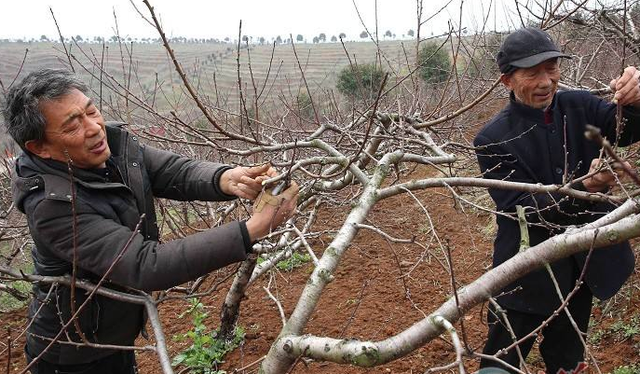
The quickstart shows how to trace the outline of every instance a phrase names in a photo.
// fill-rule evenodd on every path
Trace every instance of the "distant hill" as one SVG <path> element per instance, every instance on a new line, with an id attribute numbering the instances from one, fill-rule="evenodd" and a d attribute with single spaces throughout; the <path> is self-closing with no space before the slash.
<path id="1" fill-rule="evenodd" d="M 102 44 L 81 43 L 82 52 L 75 44 L 71 46 L 70 53 L 81 63 L 71 60 L 77 72 L 95 87 L 95 80 L 91 75 L 99 76 L 100 61 L 104 60 L 104 70 L 123 83 L 130 70 L 137 77 L 129 83 L 134 92 L 150 93 L 158 83 L 179 85 L 180 81 L 164 47 L 159 44 L 123 44 L 123 57 L 120 52 L 120 46 L 115 43 L 105 44 L 104 57 Z M 237 45 L 222 43 L 175 43 L 172 47 L 181 64 L 201 91 L 214 98 L 216 94 L 214 79 L 217 86 L 217 94 L 232 100 L 238 98 Z M 240 56 L 241 77 L 248 90 L 253 90 L 249 68 L 249 56 L 254 78 L 259 89 L 264 84 L 269 70 L 267 89 L 272 94 L 297 88 L 300 83 L 301 75 L 291 45 L 282 44 L 273 49 L 273 45 L 243 45 Z M 20 78 L 34 70 L 45 67 L 62 67 L 70 65 L 60 43 L 39 42 L 31 43 L 0 43 L 0 78 L 6 88 L 20 70 Z M 310 89 L 333 88 L 340 69 L 350 63 L 341 43 L 328 43 L 310 44 L 296 44 L 296 50 Z M 413 52 L 414 41 L 381 41 L 380 46 L 384 56 L 383 65 L 390 64 L 396 71 L 407 70 L 402 42 L 410 57 Z M 376 59 L 376 48 L 373 42 L 345 42 L 351 61 L 360 63 L 371 62 Z M 80 63 L 88 68 L 90 73 L 79 67 Z M 19 70 L 26 52 L 24 66 Z"/>
<path id="2" fill-rule="evenodd" d="M 168 112 L 177 103 L 182 108 L 193 103 L 188 98 L 181 81 L 164 47 L 160 44 L 136 43 L 112 43 L 102 44 L 82 43 L 78 45 L 67 45 L 75 71 L 94 91 L 93 98 L 97 100 L 101 93 L 105 101 L 111 103 L 111 112 L 105 108 L 106 116 L 113 119 L 116 112 L 122 114 L 121 97 L 108 87 L 112 84 L 105 76 L 112 76 L 121 86 L 116 90 L 122 93 L 124 87 L 160 112 Z M 237 113 L 240 107 L 238 81 L 237 45 L 228 43 L 174 43 L 172 48 L 193 85 L 201 95 L 206 95 L 206 101 L 214 106 Z M 269 45 L 249 45 L 241 46 L 240 57 L 240 74 L 244 96 L 249 98 L 251 104 L 256 91 L 261 94 L 260 106 L 269 105 L 282 105 L 281 97 L 294 98 L 301 92 L 307 92 L 291 44 Z M 309 88 L 314 96 L 319 96 L 328 89 L 334 89 L 339 71 L 350 63 L 367 63 L 377 60 L 375 43 L 370 42 L 345 42 L 345 47 L 340 43 L 296 44 L 295 48 Z M 0 42 L 0 79 L 5 89 L 32 71 L 42 68 L 60 68 L 70 66 L 62 44 L 49 42 Z M 407 73 L 407 61 L 413 62 L 415 41 L 380 41 L 381 59 L 384 69 Z M 99 66 L 103 66 L 103 80 L 108 83 L 101 86 L 99 82 L 101 74 Z M 0 135 L 0 145 L 6 143 L 6 136 Z M 403 49 L 407 51 L 409 57 L 405 57 Z"/>

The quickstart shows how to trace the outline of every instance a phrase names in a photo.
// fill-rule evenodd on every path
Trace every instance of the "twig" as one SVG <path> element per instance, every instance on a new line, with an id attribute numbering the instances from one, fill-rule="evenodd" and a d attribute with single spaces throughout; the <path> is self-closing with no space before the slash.
<path id="1" fill-rule="evenodd" d="M 320 120 L 319 115 L 314 103 L 313 97 L 310 90 L 305 76 L 304 71 L 300 63 L 294 43 L 292 34 L 290 34 L 290 39 L 293 53 L 299 69 L 305 88 L 310 99 L 310 101 L 316 122 L 316 124 L 320 125 Z"/>
<path id="2" fill-rule="evenodd" d="M 510 370 L 515 373 L 522 374 L 527 374 L 518 368 L 502 360 L 495 357 L 495 356 L 479 353 L 475 352 L 474 355 L 482 359 L 491 360 L 496 362 L 506 367 Z"/>
<path id="3" fill-rule="evenodd" d="M 460 307 L 460 302 L 458 294 L 453 263 L 453 260 L 449 243 L 448 242 L 443 246 L 445 247 L 449 265 L 450 266 L 449 271 L 452 290 L 458 311 L 461 316 L 463 313 Z M 464 319 L 462 318 L 458 321 L 460 321 L 460 326 L 467 353 L 472 351 L 469 345 L 465 330 L 464 323 Z M 447 327 L 445 323 L 445 327 L 451 332 L 453 328 L 452 337 L 455 332 L 452 325 L 451 328 Z M 456 351 L 458 350 L 458 346 L 456 346 Z M 463 366 L 460 371 L 463 372 Z M 445 320 L 447 324 L 450 322 Z M 457 341 L 457 333 L 455 337 Z M 462 364 L 460 357 L 460 364 Z M 457 343 L 459 344 L 459 340 Z"/>
<path id="4" fill-rule="evenodd" d="M 58 24 L 53 11 L 51 7 L 49 7 L 50 12 L 54 21 L 55 25 L 59 35 L 60 41 L 64 49 L 69 63 L 69 67 L 70 67 L 73 73 L 75 73 L 75 69 L 74 68 L 71 60 L 69 51 L 67 49 L 65 41 Z"/>
<path id="5" fill-rule="evenodd" d="M 57 283 L 52 283 L 47 294 L 36 311 L 31 319 L 28 323 L 22 330 L 14 339 L 14 341 L 19 339 L 27 332 L 31 325 L 35 322 L 35 318 L 40 312 L 45 305 L 45 304 L 49 302 L 52 291 L 57 287 Z M 0 352 L 0 357 L 8 350 L 10 346 Z M 0 273 L 1 271 L 3 269 L 0 269 Z"/>
<path id="6" fill-rule="evenodd" d="M 640 186 L 640 178 L 636 172 L 631 168 L 618 156 L 608 140 L 604 139 L 601 134 L 600 129 L 594 126 L 590 125 L 586 125 L 585 137 L 588 139 L 593 141 L 601 147 L 604 148 L 606 154 L 617 162 L 626 174 L 631 177 L 636 185 Z M 618 107 L 622 107 L 619 104 Z"/>
<path id="7" fill-rule="evenodd" d="M 6 374 L 10 374 L 11 370 L 11 352 L 12 341 L 11 334 L 11 328 L 9 325 L 7 328 L 7 357 Z"/>
<path id="8" fill-rule="evenodd" d="M 262 357 L 252 362 L 247 365 L 243 366 L 244 367 L 234 369 L 233 373 L 237 373 L 242 372 L 247 369 L 258 364 L 264 360 L 266 356 L 262 356 Z"/>
<path id="9" fill-rule="evenodd" d="M 263 144 L 259 140 L 250 138 L 242 135 L 229 132 L 222 128 L 211 115 L 199 98 L 198 94 L 192 87 L 175 55 L 155 14 L 154 9 L 151 5 L 148 0 L 142 0 L 149 10 L 156 28 L 158 31 L 165 47 L 176 69 L 182 80 L 185 87 L 195 102 L 198 107 L 212 125 L 224 135 L 231 139 L 244 141 L 253 144 Z"/>
<path id="10" fill-rule="evenodd" d="M 306 249 L 312 260 L 314 264 L 314 266 L 318 266 L 318 259 L 313 250 L 308 243 L 304 235 L 295 225 L 295 224 L 292 223 L 289 225 L 296 234 L 300 239 L 303 245 Z"/>
<path id="11" fill-rule="evenodd" d="M 263 287 L 263 289 L 274 302 L 278 308 L 281 319 L 282 325 L 285 326 L 287 321 L 284 310 L 280 302 L 270 291 L 268 287 L 270 287 L 271 283 L 271 278 L 267 287 Z"/>
<path id="12" fill-rule="evenodd" d="M 472 108 L 486 98 L 500 82 L 500 78 L 498 78 L 493 82 L 492 86 L 470 103 L 454 112 L 447 114 L 437 119 L 430 121 L 424 122 L 420 124 L 413 126 L 418 129 L 426 127 L 430 127 L 441 123 L 446 122 L 462 114 Z"/>
<path id="13" fill-rule="evenodd" d="M 464 351 L 464 349 L 457 334 L 454 326 L 442 316 L 437 315 L 432 317 L 433 322 L 440 325 L 448 331 L 452 339 L 456 354 L 456 363 L 458 364 L 459 372 L 461 374 L 465 374 L 464 364 L 462 359 L 462 355 Z"/>
<path id="14" fill-rule="evenodd" d="M 359 229 L 367 229 L 375 232 L 382 236 L 386 239 L 393 242 L 400 243 L 415 243 L 415 237 L 414 237 L 410 239 L 406 239 L 396 238 L 390 235 L 378 228 L 370 225 L 362 224 L 355 224 L 355 226 Z"/>
<path id="15" fill-rule="evenodd" d="M 22 60 L 17 72 L 14 76 L 13 80 L 12 81 L 9 86 L 9 88 L 12 87 L 15 82 L 22 71 L 23 68 L 28 54 L 29 50 L 27 47 L 25 50 L 25 53 Z M 4 90 L 4 86 L 2 86 L 3 92 Z M 1 85 L 1 81 L 0 83 Z"/>
<path id="16" fill-rule="evenodd" d="M 577 335 L 587 354 L 593 363 L 598 374 L 602 374 L 596 359 L 591 353 L 587 344 L 584 339 L 583 335 L 586 335 L 586 332 L 581 332 L 569 310 L 565 306 L 564 311 L 566 315 Z M 594 248 L 594 244 L 598 235 L 598 230 L 596 228 L 593 239 L 579 278 L 576 282 L 575 291 L 584 284 L 583 280 L 586 274 Z M 557 294 L 561 302 L 564 303 L 564 299 L 562 292 L 555 276 L 549 264 L 546 264 L 545 267 L 554 285 Z"/>
<path id="17" fill-rule="evenodd" d="M 624 123 L 623 114 L 623 105 L 617 101 L 616 104 L 616 144 L 623 130 Z M 623 76 L 626 62 L 626 43 L 623 37 L 622 44 L 622 55 L 620 61 L 620 75 Z M 626 19 L 627 11 L 626 0 L 624 0 L 623 16 L 622 23 L 622 34 L 627 36 L 626 27 L 627 24 Z"/>
<path id="18" fill-rule="evenodd" d="M 76 290 L 75 286 L 77 277 L 78 249 L 77 236 L 78 238 L 78 229 L 76 205 L 76 193 L 75 184 L 72 167 L 72 161 L 66 149 L 64 151 L 67 162 L 67 170 L 69 179 L 71 194 L 72 233 L 72 270 L 70 290 L 70 313 L 75 316 L 76 312 Z M 80 327 L 78 319 L 74 319 L 74 326 L 76 329 L 79 336 L 84 343 L 89 343 L 89 342 Z"/>
<path id="19" fill-rule="evenodd" d="M 355 303 L 355 306 L 352 311 L 344 326 L 340 330 L 339 338 L 342 338 L 347 333 L 348 329 L 353 321 L 356 313 L 358 311 L 364 297 L 365 288 L 366 289 L 370 283 L 371 279 L 365 279 L 363 282 Z"/>
<path id="20" fill-rule="evenodd" d="M 240 20 L 238 30 L 238 41 L 236 51 L 236 62 L 237 82 L 239 93 L 240 112 L 243 113 L 246 119 L 249 130 L 252 134 L 254 139 L 258 140 L 257 135 L 251 125 L 251 121 L 246 103 L 246 99 L 242 87 L 241 73 L 240 56 L 241 51 L 242 31 L 242 20 Z M 240 117 L 240 129 L 241 135 L 243 132 L 243 127 L 242 114 Z M 254 118 L 257 120 L 257 116 Z"/>
<path id="21" fill-rule="evenodd" d="M 502 320 L 505 324 L 505 326 L 511 337 L 514 342 L 519 341 L 508 318 L 506 311 L 496 302 L 494 298 L 489 298 L 489 301 L 492 305 L 495 311 L 500 314 Z M 520 348 L 519 344 L 515 346 L 516 352 L 520 361 L 520 363 L 523 368 L 525 373 L 530 374 L 524 357 Z M 502 348 L 499 352 L 506 352 Z M 500 323 L 499 321 L 500 317 L 499 318 L 496 323 Z M 495 356 L 499 356 L 498 352 Z"/>

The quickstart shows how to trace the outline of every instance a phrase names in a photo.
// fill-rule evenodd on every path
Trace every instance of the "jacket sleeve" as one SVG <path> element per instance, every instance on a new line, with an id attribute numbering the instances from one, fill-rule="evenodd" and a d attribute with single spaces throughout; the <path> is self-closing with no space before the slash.
<path id="1" fill-rule="evenodd" d="M 154 196 L 158 197 L 184 201 L 189 200 L 214 201 L 232 200 L 237 197 L 225 194 L 220 188 L 219 184 L 222 173 L 232 168 L 227 165 L 204 161 L 190 159 L 174 153 L 147 146 L 142 146 L 144 162 L 151 184 Z"/>
<path id="2" fill-rule="evenodd" d="M 593 95 L 585 93 L 587 105 L 586 111 L 590 113 L 589 117 L 594 119 L 594 125 L 600 128 L 603 136 L 607 138 L 612 143 L 616 142 L 617 123 L 616 116 L 617 106 Z M 627 146 L 640 140 L 640 109 L 630 106 L 624 106 L 623 111 L 624 125 L 623 130 L 618 140 L 619 146 Z"/>
<path id="3" fill-rule="evenodd" d="M 562 225 L 575 223 L 575 215 L 586 210 L 592 203 L 583 200 L 572 198 L 560 193 L 532 193 L 506 189 L 488 188 L 489 193 L 496 205 L 498 211 L 510 213 L 515 213 L 517 204 L 525 208 L 526 217 L 528 222 L 549 222 Z M 493 141 L 480 134 L 473 140 L 480 168 L 484 178 L 534 184 L 538 183 L 531 174 L 525 168 L 515 155 L 511 154 L 509 148 L 506 143 Z M 580 190 L 585 190 L 584 184 L 577 182 L 570 187 Z"/>
<path id="4" fill-rule="evenodd" d="M 245 242 L 240 228 L 241 223 L 236 221 L 162 244 L 156 241 L 145 240 L 141 234 L 111 219 L 106 218 L 98 213 L 88 204 L 77 200 L 76 207 L 77 241 L 75 245 L 77 251 L 78 267 L 101 277 L 107 272 L 111 265 L 115 264 L 107 279 L 120 285 L 148 291 L 165 289 L 191 280 L 232 263 L 246 259 Z M 30 204 L 28 217 L 31 231 L 37 246 L 45 246 L 54 254 L 64 260 L 72 263 L 74 249 L 71 204 L 63 201 L 44 199 Z"/>

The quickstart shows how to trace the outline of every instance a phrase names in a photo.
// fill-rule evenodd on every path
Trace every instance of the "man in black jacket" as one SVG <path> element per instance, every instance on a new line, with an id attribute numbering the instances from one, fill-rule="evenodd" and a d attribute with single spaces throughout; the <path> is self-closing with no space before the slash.
<path id="1" fill-rule="evenodd" d="M 36 274 L 51 276 L 70 274 L 75 257 L 78 277 L 97 282 L 108 272 L 109 286 L 119 289 L 133 288 L 149 291 L 165 289 L 193 279 L 234 262 L 242 261 L 251 250 L 252 243 L 291 216 L 295 209 L 298 190 L 295 184 L 276 198 L 281 204 L 268 205 L 245 221 L 235 221 L 166 243 L 160 243 L 154 208 L 154 197 L 182 200 L 230 200 L 238 197 L 255 199 L 262 189 L 261 181 L 276 173 L 267 165 L 252 168 L 236 167 L 191 159 L 141 144 L 138 138 L 124 130 L 121 124 L 106 124 L 94 102 L 86 96 L 89 88 L 67 71 L 46 69 L 30 74 L 8 91 L 4 115 L 8 132 L 25 152 L 17 158 L 12 188 L 15 205 L 26 214 L 34 245 L 32 252 Z M 131 346 L 144 324 L 143 307 L 96 295 L 80 313 L 77 320 L 80 332 L 73 323 L 56 343 L 47 347 L 73 313 L 87 298 L 84 292 L 76 292 L 74 309 L 69 287 L 38 284 L 33 287 L 36 296 L 30 306 L 26 350 L 28 362 L 42 355 L 31 367 L 32 373 L 135 373 L 134 351 L 94 348 L 83 344 L 79 332 L 92 344 Z"/>
<path id="2" fill-rule="evenodd" d="M 481 170 L 485 178 L 519 182 L 562 185 L 569 184 L 576 189 L 592 192 L 607 192 L 622 176 L 615 164 L 608 168 L 597 143 L 586 140 L 584 135 L 587 124 L 597 126 L 608 140 L 623 146 L 640 140 L 640 103 L 639 72 L 633 67 L 626 68 L 622 76 L 610 82 L 617 104 L 623 106 L 624 130 L 618 134 L 616 123 L 616 104 L 609 103 L 584 91 L 557 91 L 560 74 L 558 59 L 569 57 L 560 52 L 547 33 L 537 28 L 524 28 L 514 32 L 506 38 L 497 56 L 502 82 L 511 92 L 509 104 L 480 131 L 474 141 Z M 518 205 L 525 209 L 531 247 L 563 231 L 568 225 L 578 225 L 593 221 L 614 208 L 609 204 L 583 201 L 552 193 L 531 194 L 510 190 L 489 189 L 490 194 L 499 212 L 511 214 L 496 216 L 498 230 L 494 245 L 493 266 L 498 266 L 519 251 L 520 229 L 514 214 Z M 519 338 L 526 336 L 559 308 L 561 302 L 549 273 L 543 268 L 524 276 L 504 289 L 496 301 L 506 313 L 510 327 L 494 307 L 489 310 L 489 331 L 484 353 L 490 355 L 513 344 L 512 331 Z M 608 299 L 617 292 L 634 269 L 634 255 L 627 242 L 596 250 L 592 253 L 585 275 L 585 282 L 569 302 L 568 309 L 584 336 L 588 326 L 593 295 L 601 299 Z M 584 358 L 584 345 L 565 313 L 561 312 L 542 331 L 541 353 L 549 373 L 573 370 Z M 560 290 L 565 297 L 573 288 L 584 267 L 587 254 L 583 253 L 550 264 Z M 513 367 L 518 367 L 519 357 L 515 348 L 498 357 Z M 523 358 L 527 356 L 536 338 L 531 337 L 518 346 Z M 483 359 L 480 367 L 496 366 L 495 361 Z"/>

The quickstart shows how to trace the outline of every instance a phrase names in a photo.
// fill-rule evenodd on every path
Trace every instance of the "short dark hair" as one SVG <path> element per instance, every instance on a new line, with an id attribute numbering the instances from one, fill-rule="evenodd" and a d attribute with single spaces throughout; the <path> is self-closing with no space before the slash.
<path id="1" fill-rule="evenodd" d="M 25 143 L 31 140 L 44 140 L 46 121 L 41 111 L 40 103 L 57 99 L 70 93 L 75 88 L 87 95 L 89 87 L 81 81 L 71 71 L 60 69 L 42 69 L 29 74 L 17 84 L 10 88 L 6 96 L 6 100 L 3 110 L 6 130 L 21 148 L 25 151 Z"/>

